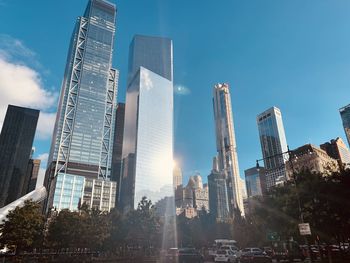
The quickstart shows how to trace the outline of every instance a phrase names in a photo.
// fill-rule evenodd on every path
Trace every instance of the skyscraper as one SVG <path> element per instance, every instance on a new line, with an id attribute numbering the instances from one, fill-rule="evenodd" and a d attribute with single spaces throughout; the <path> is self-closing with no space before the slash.
<path id="1" fill-rule="evenodd" d="M 287 160 L 287 156 L 283 155 L 282 153 L 288 150 L 286 138 L 282 118 L 281 111 L 276 107 L 272 107 L 257 116 L 257 122 L 259 133 L 262 152 L 263 156 L 266 175 L 266 183 L 267 189 L 275 185 L 277 178 L 279 182 L 280 181 L 286 181 L 286 174 L 285 163 Z"/>
<path id="2" fill-rule="evenodd" d="M 256 196 L 262 196 L 264 193 L 266 189 L 265 188 L 265 172 L 264 167 L 256 168 L 257 167 L 253 167 L 246 170 L 245 171 L 245 178 L 247 193 L 248 198 Z"/>
<path id="3" fill-rule="evenodd" d="M 27 185 L 29 178 L 27 180 L 27 168 L 32 149 L 33 142 L 39 115 L 39 111 L 32 109 L 9 105 L 6 114 L 0 137 L 0 208 L 12 202 L 26 194 Z"/>
<path id="4" fill-rule="evenodd" d="M 30 159 L 27 168 L 27 177 L 28 181 L 26 185 L 25 186 L 25 193 L 28 193 L 34 190 L 35 190 L 38 178 L 39 171 L 40 167 L 41 161 L 40 159 Z"/>
<path id="5" fill-rule="evenodd" d="M 118 103 L 116 111 L 116 116 L 114 132 L 113 151 L 112 163 L 111 180 L 117 182 L 118 191 L 117 192 L 117 200 L 119 195 L 120 189 L 120 184 L 122 168 L 122 151 L 123 139 L 124 129 L 125 107 L 125 103 Z"/>
<path id="6" fill-rule="evenodd" d="M 50 189 L 47 208 L 55 208 L 59 210 L 67 208 L 72 210 L 77 209 L 79 204 L 85 203 L 89 206 L 109 211 L 114 205 L 116 186 L 115 182 L 110 181 L 113 140 L 113 133 L 115 117 L 115 108 L 117 92 L 118 71 L 112 68 L 112 55 L 115 31 L 116 6 L 104 0 L 90 0 L 83 16 L 78 18 L 72 35 L 58 108 L 45 182 Z"/>
<path id="7" fill-rule="evenodd" d="M 219 172 L 218 167 L 217 157 L 215 157 L 213 161 L 213 168 L 208 178 L 209 203 L 209 207 L 210 213 L 215 217 L 217 221 L 226 221 L 230 216 L 229 200 L 228 196 L 227 185 L 227 180 L 224 174 Z"/>
<path id="8" fill-rule="evenodd" d="M 120 204 L 125 211 L 135 208 L 144 195 L 155 203 L 167 196 L 173 196 L 173 85 L 172 40 L 165 38 L 136 35 L 130 45 L 129 58 L 129 74 L 126 98 L 125 121 L 123 148 L 123 175 L 121 187 Z"/>
<path id="9" fill-rule="evenodd" d="M 240 184 L 241 186 L 239 171 L 235 136 L 233 119 L 229 86 L 228 84 L 224 83 L 215 85 L 213 91 L 213 97 L 214 115 L 216 130 L 216 141 L 218 156 L 218 164 L 219 172 L 223 173 L 228 181 L 227 183 L 230 209 L 232 213 L 234 208 L 239 208 L 242 214 L 244 215 L 243 199 L 240 189 Z"/>
<path id="10" fill-rule="evenodd" d="M 184 183 L 182 182 L 183 178 L 182 171 L 179 165 L 175 164 L 173 168 L 173 186 L 175 189 L 181 186 Z"/>
<path id="11" fill-rule="evenodd" d="M 350 148 L 350 104 L 348 105 L 343 107 L 339 109 L 343 124 L 344 129 L 347 139 Z"/>

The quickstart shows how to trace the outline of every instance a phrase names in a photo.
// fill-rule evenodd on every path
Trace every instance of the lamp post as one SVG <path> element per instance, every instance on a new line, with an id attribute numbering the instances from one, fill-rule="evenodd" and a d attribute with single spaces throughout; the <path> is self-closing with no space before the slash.
<path id="1" fill-rule="evenodd" d="M 259 172 L 260 167 L 259 165 L 259 161 L 264 161 L 272 158 L 281 156 L 284 157 L 287 153 L 288 157 L 287 161 L 289 161 L 292 172 L 292 179 L 295 186 L 298 206 L 299 215 L 300 221 L 303 225 L 304 221 L 304 217 L 302 209 L 300 197 L 299 190 L 296 177 L 296 174 L 293 163 L 293 153 L 289 148 L 289 146 L 287 146 L 287 151 L 270 156 L 259 159 L 256 160 L 256 168 Z M 304 236 L 304 242 L 308 249 L 309 259 L 310 257 L 310 262 L 314 262 L 312 260 L 311 252 L 309 246 L 308 241 L 305 235 Z M 294 159 L 298 158 L 295 155 Z M 310 151 L 309 154 L 311 154 Z"/>

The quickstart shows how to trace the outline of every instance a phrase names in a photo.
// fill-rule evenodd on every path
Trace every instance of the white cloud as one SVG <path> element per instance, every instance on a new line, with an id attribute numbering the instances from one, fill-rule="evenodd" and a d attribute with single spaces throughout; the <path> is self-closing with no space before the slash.
<path id="1" fill-rule="evenodd" d="M 56 113 L 49 113 L 41 112 L 39 116 L 36 133 L 37 138 L 40 139 L 44 140 L 46 139 L 50 139 L 52 135 L 56 117 Z"/>
<path id="2" fill-rule="evenodd" d="M 50 109 L 56 105 L 56 101 L 57 95 L 53 92 L 44 88 L 42 80 L 38 71 L 37 71 L 20 60 L 30 60 L 35 61 L 35 53 L 26 47 L 21 41 L 6 35 L 0 35 L 0 95 L 0 127 L 1 127 L 5 116 L 8 104 L 38 109 L 41 110 L 38 126 L 37 135 L 37 139 L 47 139 L 51 137 L 55 117 L 55 113 L 49 113 Z"/>
<path id="3" fill-rule="evenodd" d="M 46 164 L 48 160 L 49 154 L 47 153 L 41 153 L 43 154 L 39 154 L 36 158 L 36 159 L 40 159 L 41 161 L 41 167 L 44 167 L 42 166 L 46 167 Z"/>
<path id="4" fill-rule="evenodd" d="M 191 93 L 190 89 L 183 85 L 175 85 L 174 88 L 174 93 L 178 95 L 189 95 Z"/>
<path id="5" fill-rule="evenodd" d="M 17 39 L 5 34 L 0 34 L 0 56 L 9 59 L 13 60 L 17 60 L 21 61 L 25 58 L 33 59 L 36 55 L 37 54 L 23 44 L 23 42 L 18 39 Z M 30 61 L 29 62 L 35 63 L 38 61 Z"/>

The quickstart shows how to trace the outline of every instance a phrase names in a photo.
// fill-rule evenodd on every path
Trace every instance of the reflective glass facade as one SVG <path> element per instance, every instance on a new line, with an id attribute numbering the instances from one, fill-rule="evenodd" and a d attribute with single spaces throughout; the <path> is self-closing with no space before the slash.
<path id="1" fill-rule="evenodd" d="M 127 92 L 125 125 L 123 151 L 123 157 L 126 158 L 131 154 L 136 156 L 134 164 L 135 170 L 133 175 L 128 174 L 127 176 L 134 176 L 134 194 L 133 207 L 136 208 L 139 201 L 146 195 L 154 204 L 164 197 L 173 195 L 173 124 L 173 86 L 172 82 L 142 67 L 141 68 L 130 85 Z"/>
<path id="2" fill-rule="evenodd" d="M 78 206 L 82 199 L 84 182 L 85 178 L 81 176 L 71 175 L 69 174 L 59 173 L 56 178 L 53 206 L 59 211 L 63 209 L 76 210 L 78 209 Z"/>
<path id="3" fill-rule="evenodd" d="M 237 153 L 233 118 L 229 85 L 225 83 L 215 85 L 213 91 L 213 97 L 214 115 L 216 131 L 216 141 L 218 156 L 218 168 L 220 172 L 226 175 L 230 208 L 232 212 L 234 207 L 239 208 L 243 215 L 244 213 L 243 198 L 240 185 L 241 185 L 239 172 L 238 159 Z"/>
<path id="4" fill-rule="evenodd" d="M 266 180 L 267 188 L 274 186 L 277 178 L 280 177 L 279 180 L 286 179 L 285 163 L 287 159 L 287 156 L 282 155 L 282 152 L 286 152 L 288 150 L 286 138 L 282 118 L 281 111 L 276 107 L 272 107 L 257 116 L 257 122 L 259 133 L 262 152 L 264 160 L 264 164 L 266 171 Z M 278 156 L 272 157 L 274 155 Z"/>
<path id="5" fill-rule="evenodd" d="M 119 189 L 121 177 L 122 167 L 122 152 L 123 138 L 124 130 L 125 108 L 125 103 L 118 103 L 116 113 L 116 117 L 114 133 L 113 149 L 112 166 L 111 180 L 116 181 L 118 185 L 117 197 L 118 195 L 119 197 Z"/>
<path id="6" fill-rule="evenodd" d="M 154 203 L 174 195 L 173 190 L 173 93 L 172 70 L 172 43 L 170 39 L 144 36 L 136 36 L 130 45 L 129 64 L 129 76 L 126 100 L 123 149 L 123 170 L 120 195 L 120 205 L 125 210 L 136 208 L 142 197 L 146 196 Z M 166 200 L 175 200 L 170 198 Z"/>
<path id="7" fill-rule="evenodd" d="M 350 148 L 350 104 L 340 109 L 340 113 L 342 120 L 344 129 L 347 139 Z"/>
<path id="8" fill-rule="evenodd" d="M 59 211 L 63 209 L 68 209 L 73 211 L 78 209 L 79 204 L 87 204 L 89 208 L 93 208 L 98 209 L 102 211 L 108 211 L 115 206 L 116 188 L 116 182 L 108 181 L 99 179 L 95 179 L 87 178 L 83 176 L 71 175 L 72 174 L 59 173 L 55 179 L 55 192 L 54 197 L 53 206 Z"/>
<path id="9" fill-rule="evenodd" d="M 136 35 L 133 39 L 130 45 L 129 54 L 129 68 L 128 79 L 129 83 L 141 66 L 171 81 L 173 80 L 173 61 L 172 42 L 170 39 L 166 38 L 148 36 Z"/>
<path id="10" fill-rule="evenodd" d="M 265 183 L 264 181 L 265 173 L 263 166 L 258 169 L 255 167 L 249 169 L 245 170 L 245 180 L 247 192 L 247 197 L 260 196 L 262 196 L 264 191 Z"/>
<path id="11" fill-rule="evenodd" d="M 53 196 L 58 196 L 53 192 L 54 186 L 48 179 L 62 173 L 81 176 L 95 179 L 110 180 L 113 143 L 118 74 L 117 70 L 111 68 L 115 29 L 116 11 L 115 5 L 103 0 L 90 0 L 83 17 L 78 17 L 75 29 L 72 36 L 60 98 L 50 153 L 47 177 L 44 182 L 50 189 L 48 207 L 53 207 Z"/>

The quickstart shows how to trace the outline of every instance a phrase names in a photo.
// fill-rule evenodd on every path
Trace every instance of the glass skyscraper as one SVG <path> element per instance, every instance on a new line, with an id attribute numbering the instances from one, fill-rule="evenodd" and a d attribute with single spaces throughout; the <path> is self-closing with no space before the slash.
<path id="1" fill-rule="evenodd" d="M 99 185 L 115 191 L 116 183 L 110 181 L 116 99 L 117 91 L 118 71 L 112 68 L 112 55 L 115 31 L 116 9 L 115 5 L 103 0 L 90 0 L 83 16 L 78 18 L 72 35 L 58 108 L 45 182 L 49 189 L 48 209 L 54 207 L 58 210 L 68 208 L 72 210 L 77 209 L 78 203 L 87 202 L 90 207 L 95 207 L 103 210 L 107 207 L 114 207 L 114 200 L 110 200 L 110 204 L 104 206 L 102 197 L 103 189 L 99 191 Z M 87 179 L 93 182 L 90 189 Z"/>
<path id="2" fill-rule="evenodd" d="M 142 197 L 146 196 L 155 204 L 166 197 L 173 197 L 173 83 L 172 40 L 165 38 L 136 35 L 130 45 L 129 62 L 129 77 L 126 98 L 124 131 L 123 152 L 123 176 L 121 185 L 120 204 L 124 211 L 136 208 Z"/>
<path id="3" fill-rule="evenodd" d="M 32 109 L 9 105 L 6 114 L 0 136 L 0 208 L 12 202 L 26 194 L 28 189 L 29 179 L 27 169 L 32 150 L 32 146 L 34 138 L 39 115 L 39 110 Z"/>
<path id="4" fill-rule="evenodd" d="M 288 157 L 282 153 L 287 151 L 288 149 L 282 118 L 281 111 L 276 107 L 272 107 L 257 116 L 257 122 L 259 133 L 262 152 L 263 156 L 266 175 L 266 185 L 268 189 L 276 184 L 276 179 L 280 182 L 286 180 L 286 172 L 285 163 Z"/>
<path id="5" fill-rule="evenodd" d="M 257 167 L 252 167 L 252 168 L 245 170 L 245 180 L 247 192 L 247 197 L 262 196 L 265 191 L 265 171 L 264 167 L 256 168 Z"/>
<path id="6" fill-rule="evenodd" d="M 116 181 L 118 185 L 117 184 L 118 189 L 117 194 L 117 199 L 118 201 L 120 190 L 120 186 L 122 167 L 122 152 L 123 138 L 124 130 L 125 108 L 125 103 L 118 103 L 116 112 L 116 116 L 114 133 L 113 152 L 112 163 L 111 180 Z"/>
<path id="7" fill-rule="evenodd" d="M 228 181 L 227 183 L 230 209 L 232 213 L 233 208 L 239 208 L 242 214 L 244 215 L 243 199 L 240 186 L 241 184 L 239 172 L 234 126 L 229 85 L 225 83 L 215 85 L 213 91 L 213 97 L 214 115 L 216 130 L 216 141 L 218 156 L 218 164 L 219 172 L 224 173 Z"/>
<path id="8" fill-rule="evenodd" d="M 347 139 L 350 148 L 350 103 L 349 105 L 342 107 L 339 111 L 341 116 L 344 129 Z"/>

